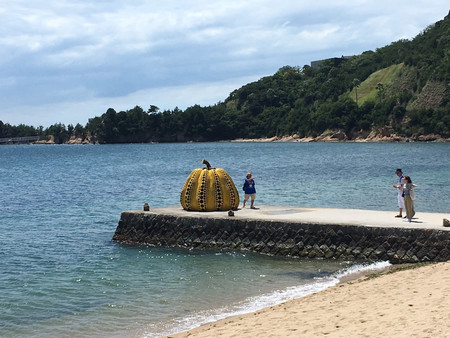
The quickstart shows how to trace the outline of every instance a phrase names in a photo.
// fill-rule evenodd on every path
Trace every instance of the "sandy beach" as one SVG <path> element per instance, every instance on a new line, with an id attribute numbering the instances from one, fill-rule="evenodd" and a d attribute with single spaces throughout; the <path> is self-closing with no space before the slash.
<path id="1" fill-rule="evenodd" d="M 227 318 L 169 337 L 371 337 L 450 337 L 450 262 L 427 264 L 423 266 L 403 268 L 395 267 L 391 271 L 362 277 L 352 281 L 345 281 L 329 289 L 252 313 Z"/>

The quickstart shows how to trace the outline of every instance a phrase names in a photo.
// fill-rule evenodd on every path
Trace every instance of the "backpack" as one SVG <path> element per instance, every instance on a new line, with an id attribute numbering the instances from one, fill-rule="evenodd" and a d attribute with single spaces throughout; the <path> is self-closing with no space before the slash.
<path id="1" fill-rule="evenodd" d="M 246 187 L 247 182 L 244 182 L 243 189 L 244 192 Z"/>

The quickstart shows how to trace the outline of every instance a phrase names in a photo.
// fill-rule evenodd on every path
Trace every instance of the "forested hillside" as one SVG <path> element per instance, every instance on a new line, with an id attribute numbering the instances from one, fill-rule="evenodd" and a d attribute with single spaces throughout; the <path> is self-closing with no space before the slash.
<path id="1" fill-rule="evenodd" d="M 126 111 L 117 112 L 111 108 L 103 115 L 90 119 L 86 126 L 65 126 L 61 124 L 52 125 L 46 129 L 26 126 L 11 126 L 0 121 L 0 137 L 39 135 L 46 137 L 52 135 L 55 143 L 67 142 L 71 138 L 93 143 L 214 141 L 242 138 L 264 138 L 290 136 L 315 138 L 326 135 L 337 140 L 354 140 L 386 135 L 398 139 L 429 140 L 450 139 L 450 14 L 443 19 L 428 27 L 413 39 L 396 41 L 387 46 L 351 57 L 333 58 L 321 62 L 318 68 L 291 66 L 283 66 L 273 76 L 268 76 L 233 91 L 224 101 L 208 107 L 192 106 L 183 111 L 178 109 L 161 112 L 154 104 L 146 111 L 138 106 Z"/>

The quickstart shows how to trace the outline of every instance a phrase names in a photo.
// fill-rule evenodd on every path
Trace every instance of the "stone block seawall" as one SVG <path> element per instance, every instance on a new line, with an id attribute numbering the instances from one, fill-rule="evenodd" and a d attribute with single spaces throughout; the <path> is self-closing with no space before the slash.
<path id="1" fill-rule="evenodd" d="M 446 261 L 450 259 L 450 231 L 434 229 L 391 227 L 378 227 L 355 225 L 319 224 L 268 220 L 246 219 L 231 217 L 188 217 L 148 212 L 122 212 L 113 240 L 121 243 L 168 247 L 177 247 L 203 249 L 249 251 L 270 255 L 333 259 L 387 260 L 394 264 L 433 261 Z"/>

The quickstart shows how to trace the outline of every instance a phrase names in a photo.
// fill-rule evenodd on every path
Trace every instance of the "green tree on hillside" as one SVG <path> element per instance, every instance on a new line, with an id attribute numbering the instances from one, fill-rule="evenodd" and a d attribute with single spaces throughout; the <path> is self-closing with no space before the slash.
<path id="1" fill-rule="evenodd" d="M 381 104 L 382 99 L 384 99 L 386 89 L 383 83 L 379 82 L 376 86 L 377 93 L 377 97 L 379 98 Z"/>
<path id="2" fill-rule="evenodd" d="M 358 91 L 357 91 L 361 83 L 360 79 L 354 78 L 352 82 L 353 84 L 353 86 L 355 90 L 355 99 L 357 105 L 358 103 Z"/>

